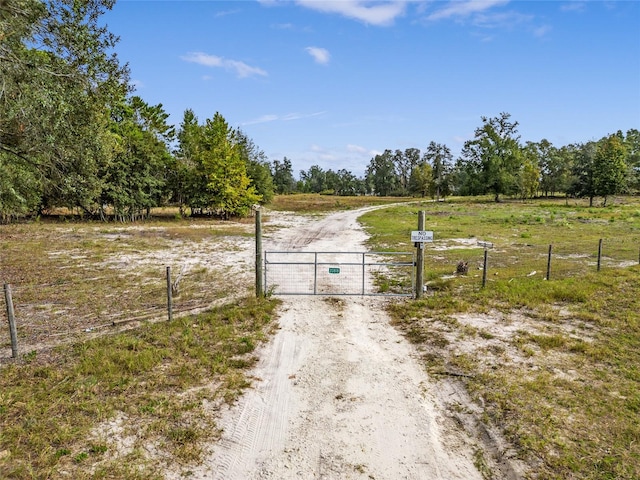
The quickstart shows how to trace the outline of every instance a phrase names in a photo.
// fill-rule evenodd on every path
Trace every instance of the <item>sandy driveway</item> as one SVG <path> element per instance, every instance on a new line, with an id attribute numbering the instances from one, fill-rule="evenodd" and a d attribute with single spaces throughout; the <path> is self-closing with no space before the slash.
<path id="1" fill-rule="evenodd" d="M 384 310 L 384 299 L 369 297 L 328 297 L 297 296 L 283 298 L 278 334 L 259 352 L 261 360 L 252 374 L 257 379 L 239 402 L 223 413 L 220 425 L 225 433 L 202 465 L 192 470 L 189 478 L 234 480 L 257 479 L 463 479 L 470 480 L 483 478 L 473 464 L 473 444 L 443 411 L 436 400 L 434 385 L 416 360 L 413 349 L 390 324 Z M 283 224 L 264 239 L 264 249 L 296 249 L 309 251 L 364 250 L 365 235 L 356 220 L 367 208 L 287 223 L 286 216 L 273 219 Z"/>

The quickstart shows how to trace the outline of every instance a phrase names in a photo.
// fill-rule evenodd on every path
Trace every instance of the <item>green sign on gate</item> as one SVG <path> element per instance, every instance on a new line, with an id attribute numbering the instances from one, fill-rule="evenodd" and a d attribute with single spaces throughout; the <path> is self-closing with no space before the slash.
<path id="1" fill-rule="evenodd" d="M 330 267 L 329 269 L 329 273 L 332 274 L 339 274 L 340 272 L 340 268 L 334 267 Z"/>

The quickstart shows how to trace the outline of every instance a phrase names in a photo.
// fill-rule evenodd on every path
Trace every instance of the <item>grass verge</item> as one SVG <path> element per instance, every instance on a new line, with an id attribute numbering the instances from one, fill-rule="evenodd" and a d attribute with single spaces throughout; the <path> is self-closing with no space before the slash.
<path id="1" fill-rule="evenodd" d="M 170 322 L 148 324 L 137 329 L 76 344 L 60 347 L 46 354 L 33 354 L 0 369 L 0 478 L 117 478 L 138 479 L 161 478 L 163 466 L 170 464 L 185 465 L 183 475 L 188 475 L 188 464 L 198 460 L 205 452 L 205 441 L 216 436 L 215 413 L 221 404 L 231 402 L 251 383 L 245 372 L 257 359 L 252 353 L 274 328 L 271 318 L 277 302 L 273 300 L 257 300 L 249 298 L 236 305 L 228 305 L 207 313 Z"/>

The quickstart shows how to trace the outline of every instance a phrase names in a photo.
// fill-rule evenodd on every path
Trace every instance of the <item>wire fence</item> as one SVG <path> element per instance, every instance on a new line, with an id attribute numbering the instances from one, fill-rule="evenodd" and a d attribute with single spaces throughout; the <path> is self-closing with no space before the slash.
<path id="1" fill-rule="evenodd" d="M 84 338 L 88 338 L 113 331 L 115 327 L 125 328 L 135 322 L 160 321 L 185 314 L 198 312 L 246 292 L 251 273 L 247 272 L 231 284 L 220 281 L 221 272 L 213 272 L 206 268 L 191 267 L 187 272 L 184 267 L 175 269 L 164 267 L 148 268 L 143 275 L 139 272 L 112 276 L 100 276 L 42 284 L 31 284 L 5 285 L 3 315 L 9 328 L 0 328 L 0 361 L 24 352 L 35 351 Z"/>
<path id="2" fill-rule="evenodd" d="M 537 244 L 527 243 L 526 239 L 509 244 L 497 244 L 475 240 L 458 245 L 449 243 L 445 246 L 434 245 L 432 249 L 426 248 L 426 269 L 437 269 L 440 273 L 445 269 L 450 269 L 450 273 L 461 273 L 456 270 L 456 265 L 461 262 L 466 265 L 465 274 L 481 277 L 507 277 L 511 278 L 528 277 L 551 280 L 560 280 L 584 275 L 589 272 L 614 268 L 627 268 L 640 264 L 640 238 L 623 237 L 603 239 L 596 241 L 577 238 L 571 244 Z"/>
<path id="3" fill-rule="evenodd" d="M 164 266 L 149 266 L 141 270 L 109 275 L 99 271 L 92 277 L 61 277 L 58 282 L 38 284 L 18 284 L 9 286 L 10 307 L 5 286 L 4 306 L 2 310 L 3 326 L 0 330 L 0 361 L 28 352 L 102 334 L 134 322 L 157 321 L 200 311 L 248 292 L 254 279 L 252 270 L 245 264 L 233 270 L 216 270 L 191 264 L 187 269 L 179 267 L 172 271 Z M 482 277 L 483 287 L 490 279 L 527 277 L 556 280 L 577 277 L 599 269 L 627 268 L 640 264 L 640 236 L 602 239 L 598 242 L 577 238 L 571 244 L 532 244 L 523 239 L 504 245 L 476 241 L 456 244 L 434 242 L 425 249 L 426 271 L 435 271 L 437 276 L 456 273 L 456 264 L 465 263 L 468 275 Z M 285 273 L 275 283 L 296 293 L 303 287 L 312 293 L 313 283 L 330 285 L 332 294 L 360 294 L 362 290 L 362 264 L 335 258 L 322 267 L 322 275 L 313 280 L 316 259 L 296 268 L 307 269 L 308 284 L 302 285 L 300 278 L 288 287 L 291 278 Z M 378 289 L 390 287 L 392 292 L 403 292 L 413 281 L 404 270 L 395 276 L 387 264 L 379 272 L 376 266 L 365 265 L 366 293 L 376 284 Z M 338 292 L 335 285 L 351 277 L 358 279 Z M 273 263 L 269 268 L 281 268 Z"/>

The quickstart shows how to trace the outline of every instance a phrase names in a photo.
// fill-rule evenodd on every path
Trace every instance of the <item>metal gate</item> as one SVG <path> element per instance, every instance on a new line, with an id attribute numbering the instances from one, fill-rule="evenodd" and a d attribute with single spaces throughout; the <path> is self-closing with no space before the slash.
<path id="1" fill-rule="evenodd" d="M 414 254 L 406 252 L 309 252 L 287 251 L 266 251 L 264 257 L 264 283 L 265 291 L 277 295 L 366 295 L 413 296 L 414 288 Z"/>

